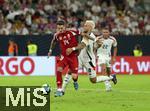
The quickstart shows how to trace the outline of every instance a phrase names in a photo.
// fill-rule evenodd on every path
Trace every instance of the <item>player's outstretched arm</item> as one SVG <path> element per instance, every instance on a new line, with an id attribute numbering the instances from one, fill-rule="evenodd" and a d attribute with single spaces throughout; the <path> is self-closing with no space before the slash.
<path id="1" fill-rule="evenodd" d="M 113 53 L 112 62 L 115 62 L 116 59 L 115 59 L 117 55 L 117 51 L 118 51 L 117 47 L 114 47 L 113 50 L 114 50 Z"/>
<path id="2" fill-rule="evenodd" d="M 48 54 L 48 58 L 50 55 L 51 57 L 52 51 L 54 48 L 56 44 L 56 39 L 54 38 L 51 43 L 50 46 Z M 54 37 L 55 37 L 55 36 L 54 35 Z"/>
<path id="3" fill-rule="evenodd" d="M 84 48 L 85 46 L 86 48 L 86 44 L 83 42 L 82 42 L 79 44 L 77 45 L 79 46 L 73 47 L 73 50 L 80 50 Z"/>
<path id="4" fill-rule="evenodd" d="M 66 54 L 69 55 L 74 51 L 84 49 L 82 48 L 86 47 L 86 44 L 84 42 L 80 42 L 82 43 L 78 44 L 78 46 L 70 48 L 69 47 L 66 51 Z"/>

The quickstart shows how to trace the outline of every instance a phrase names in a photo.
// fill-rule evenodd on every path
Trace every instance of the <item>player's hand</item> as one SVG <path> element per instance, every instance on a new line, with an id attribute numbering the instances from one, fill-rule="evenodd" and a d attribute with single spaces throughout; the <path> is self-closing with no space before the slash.
<path id="1" fill-rule="evenodd" d="M 115 56 L 114 58 L 113 56 L 111 60 L 112 64 L 116 61 L 116 60 Z"/>
<path id="2" fill-rule="evenodd" d="M 52 54 L 52 52 L 48 52 L 48 59 Z"/>
<path id="3" fill-rule="evenodd" d="M 66 50 L 66 54 L 69 55 L 72 53 L 73 49 L 71 48 L 69 48 Z"/>

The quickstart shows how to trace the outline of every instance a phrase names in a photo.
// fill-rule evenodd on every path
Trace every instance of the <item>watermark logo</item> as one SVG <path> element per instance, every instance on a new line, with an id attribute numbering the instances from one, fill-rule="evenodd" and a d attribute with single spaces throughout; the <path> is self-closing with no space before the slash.
<path id="1" fill-rule="evenodd" d="M 6 86 L 8 87 L 1 86 L 0 89 L 0 107 L 1 111 L 38 111 L 36 110 L 41 111 L 50 111 L 50 95 L 43 95 L 42 91 L 41 93 L 41 88 L 39 87 L 31 86 L 33 87 L 29 86 L 30 87 L 26 86 L 25 87 L 17 86 L 12 86 L 10 87 Z"/>

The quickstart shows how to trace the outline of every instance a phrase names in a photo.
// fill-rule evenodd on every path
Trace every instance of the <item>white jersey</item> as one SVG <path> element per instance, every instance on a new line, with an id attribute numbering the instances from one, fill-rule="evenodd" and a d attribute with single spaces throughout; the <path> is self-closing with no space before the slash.
<path id="1" fill-rule="evenodd" d="M 117 46 L 117 42 L 115 38 L 112 36 L 108 36 L 110 37 L 106 39 L 104 38 L 102 37 L 104 36 L 100 36 L 96 39 L 98 39 L 102 40 L 102 44 L 103 42 L 102 46 L 97 49 L 97 56 L 99 56 L 103 55 L 107 57 L 111 57 L 111 50 L 112 46 L 115 47 Z"/>
<path id="2" fill-rule="evenodd" d="M 81 59 L 87 62 L 94 60 L 95 60 L 95 55 L 94 54 L 93 47 L 95 40 L 94 41 L 86 38 L 83 38 L 81 42 L 84 42 L 86 45 L 86 47 L 81 50 L 80 55 L 79 53 L 80 58 L 83 58 Z M 90 37 L 93 37 L 91 38 L 96 39 L 96 36 L 92 33 L 91 32 Z"/>
<path id="3" fill-rule="evenodd" d="M 94 43 L 95 42 L 96 39 L 96 37 L 92 32 L 90 35 L 91 38 L 95 39 L 95 40 L 89 40 L 91 39 L 86 38 L 84 38 L 83 37 L 82 42 L 86 44 L 86 47 L 82 49 L 78 57 L 79 61 L 79 68 L 83 68 L 84 67 L 88 73 L 90 78 L 95 78 L 96 77 L 96 73 L 95 69 L 94 69 L 96 64 L 96 60 L 93 49 Z"/>

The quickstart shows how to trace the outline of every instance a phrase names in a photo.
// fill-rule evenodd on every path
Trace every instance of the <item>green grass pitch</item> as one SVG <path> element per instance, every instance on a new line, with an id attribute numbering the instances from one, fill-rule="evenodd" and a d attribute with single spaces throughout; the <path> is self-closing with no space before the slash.
<path id="1" fill-rule="evenodd" d="M 115 85 L 112 84 L 113 88 L 113 92 L 105 92 L 104 85 L 103 83 L 95 84 L 90 83 L 88 77 L 89 76 L 79 76 L 79 84 L 80 86 L 78 91 L 74 90 L 72 82 L 71 82 L 67 88 L 65 95 L 63 97 L 59 97 L 55 98 L 54 95 L 55 88 L 56 86 L 55 81 L 55 77 L 42 76 L 40 77 L 35 76 L 21 77 L 0 77 L 0 85 L 3 86 L 17 86 L 15 85 L 24 86 L 36 86 L 40 85 L 41 86 L 42 84 L 49 83 L 53 89 L 50 95 L 51 101 L 51 111 L 150 111 L 150 76 L 148 75 L 122 75 L 118 75 L 118 83 L 119 84 Z"/>

